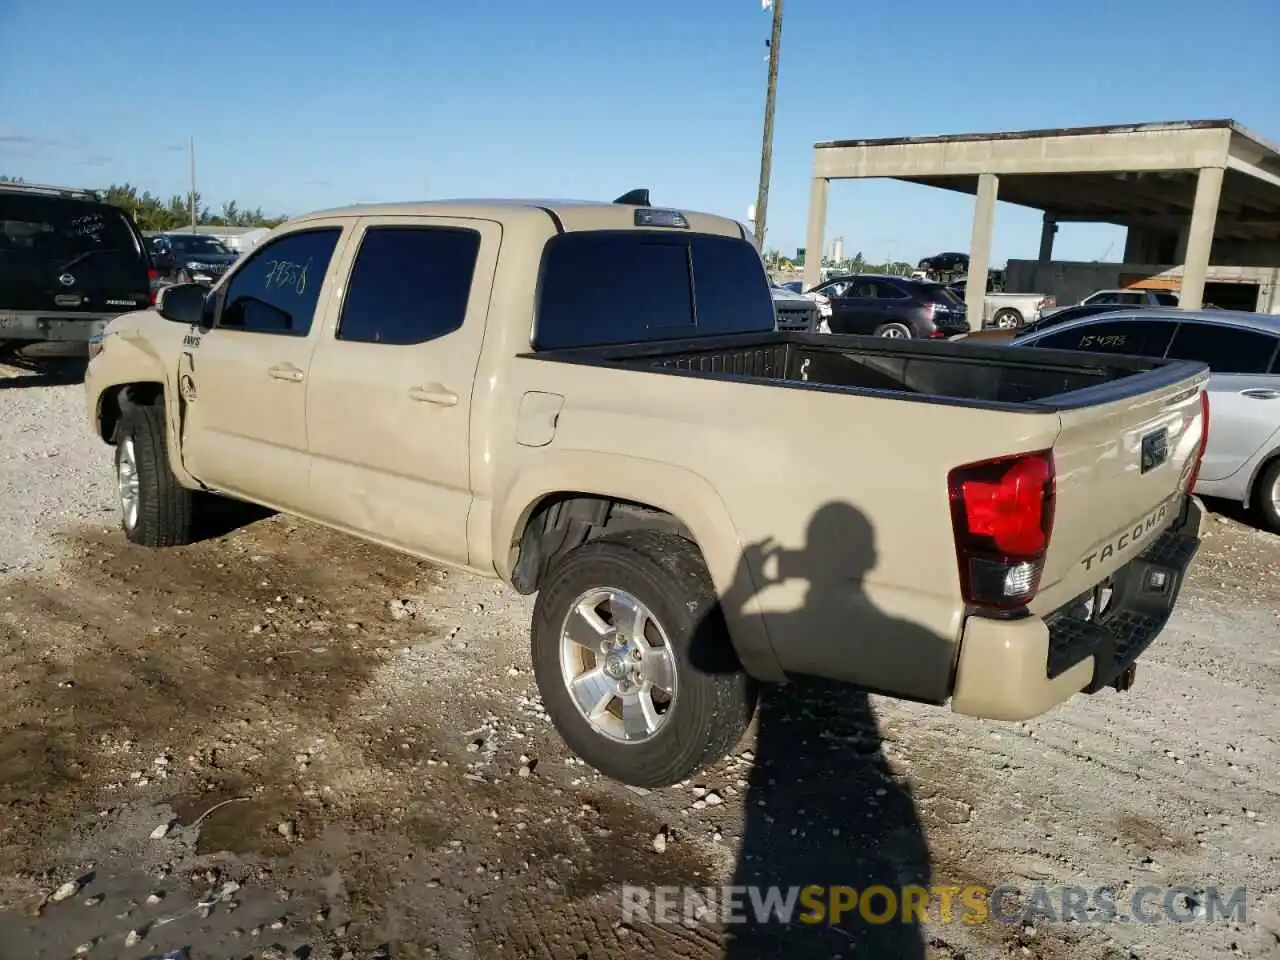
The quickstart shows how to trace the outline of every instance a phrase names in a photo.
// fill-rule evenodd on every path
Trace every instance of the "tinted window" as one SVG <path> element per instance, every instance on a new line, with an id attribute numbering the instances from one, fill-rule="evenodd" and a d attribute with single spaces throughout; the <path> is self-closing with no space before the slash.
<path id="1" fill-rule="evenodd" d="M 1235 373 L 1266 373 L 1276 346 L 1276 337 L 1270 334 L 1202 323 L 1187 323 L 1181 325 L 1168 352 L 1168 358 L 1195 360 L 1207 363 L 1212 372 Z"/>
<path id="2" fill-rule="evenodd" d="M 963 303 L 963 298 L 958 296 L 948 287 L 942 284 L 925 282 L 919 284 L 921 291 L 935 302 L 948 303 Z"/>
<path id="3" fill-rule="evenodd" d="M 373 227 L 366 232 L 355 261 L 337 331 L 338 340 L 394 344 L 414 344 L 437 338 L 460 328 L 464 320 L 480 243 L 480 234 L 471 230 L 449 228 Z"/>
<path id="4" fill-rule="evenodd" d="M 909 294 L 904 290 L 891 282 L 885 281 L 880 281 L 875 284 L 877 299 L 886 300 L 901 300 L 909 298 Z"/>
<path id="5" fill-rule="evenodd" d="M 310 329 L 320 289 L 341 230 L 335 227 L 290 234 L 259 249 L 233 276 L 226 292 L 218 326 L 246 331 L 305 336 Z"/>
<path id="6" fill-rule="evenodd" d="M 548 243 L 542 267 L 534 348 L 550 349 L 773 330 L 775 319 L 767 278 L 756 249 L 745 240 L 700 235 L 605 231 L 561 234 Z"/>
<path id="7" fill-rule="evenodd" d="M 1048 334 L 1027 345 L 1056 349 L 1068 349 L 1117 354 L 1162 357 L 1168 345 L 1175 325 L 1170 322 L 1104 320 Z"/>
<path id="8" fill-rule="evenodd" d="M 1163 306 L 1178 306 L 1179 300 L 1176 295 L 1169 293 L 1154 293 L 1154 299 L 1157 304 Z"/>
<path id="9" fill-rule="evenodd" d="M 188 236 L 169 236 L 169 241 L 174 251 L 185 254 L 230 254 L 230 250 L 223 242 L 213 237 L 186 235 Z"/>
<path id="10" fill-rule="evenodd" d="M 117 208 L 108 205 L 62 199 L 0 193 L 0 256 L 10 262 L 49 263 L 65 268 L 74 260 L 81 261 L 110 251 L 139 256 L 134 235 L 123 213 Z"/>

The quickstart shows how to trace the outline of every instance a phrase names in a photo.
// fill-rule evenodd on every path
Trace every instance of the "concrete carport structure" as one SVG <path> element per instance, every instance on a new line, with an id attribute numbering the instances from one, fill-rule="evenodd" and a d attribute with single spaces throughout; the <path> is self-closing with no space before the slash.
<path id="1" fill-rule="evenodd" d="M 807 288 L 820 282 L 821 258 L 830 180 L 886 178 L 929 185 L 976 196 L 967 295 L 969 315 L 981 317 L 997 198 L 1045 212 L 1038 262 L 1050 263 L 1057 224 L 1064 222 L 1106 222 L 1128 227 L 1125 263 L 1180 265 L 1181 306 L 1200 308 L 1210 263 L 1273 269 L 1280 266 L 1280 149 L 1230 119 L 992 133 L 824 142 L 816 144 L 807 236 L 804 280 Z"/>

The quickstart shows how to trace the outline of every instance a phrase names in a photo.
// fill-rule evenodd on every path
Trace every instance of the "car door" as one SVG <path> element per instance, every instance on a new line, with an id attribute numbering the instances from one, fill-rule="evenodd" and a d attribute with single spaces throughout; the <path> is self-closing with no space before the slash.
<path id="1" fill-rule="evenodd" d="M 883 305 L 879 298 L 878 286 L 872 279 L 853 279 L 845 291 L 843 315 L 839 329 L 832 323 L 833 333 L 866 334 L 873 332 L 882 322 Z"/>
<path id="2" fill-rule="evenodd" d="M 486 220 L 412 217 L 382 217 L 360 219 L 347 258 L 345 293 L 333 329 L 326 331 L 313 359 L 306 409 L 313 489 L 317 492 L 317 518 L 400 548 L 448 562 L 467 564 L 467 523 L 471 500 L 469 429 L 473 387 L 501 234 L 500 224 Z"/>
<path id="3" fill-rule="evenodd" d="M 832 312 L 828 324 L 832 332 L 837 333 L 848 332 L 849 318 L 855 305 L 850 299 L 848 295 L 851 288 L 851 282 L 847 280 L 837 280 L 816 288 L 818 292 L 829 298 Z"/>
<path id="4" fill-rule="evenodd" d="M 290 511 L 309 513 L 311 504 L 308 493 L 309 456 L 306 427 L 307 379 L 319 325 L 334 289 L 333 265 L 346 228 L 342 220 L 308 222 L 257 249 L 210 295 L 211 329 L 191 331 L 179 361 L 179 386 L 184 405 L 181 443 L 183 463 L 192 475 L 214 489 Z"/>
<path id="5" fill-rule="evenodd" d="M 1210 424 L 1209 437 L 1199 476 L 1204 481 L 1218 481 L 1232 476 L 1253 459 L 1280 429 L 1280 374 L 1270 372 L 1277 347 L 1277 336 L 1268 332 L 1205 322 L 1186 321 L 1180 326 L 1167 354 L 1169 358 L 1198 360 L 1209 364 Z"/>

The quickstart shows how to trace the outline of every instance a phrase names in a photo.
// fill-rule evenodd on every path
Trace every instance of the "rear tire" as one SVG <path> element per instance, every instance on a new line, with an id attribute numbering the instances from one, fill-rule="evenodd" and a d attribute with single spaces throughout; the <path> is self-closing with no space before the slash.
<path id="1" fill-rule="evenodd" d="M 913 337 L 912 331 L 907 325 L 896 322 L 884 324 L 876 328 L 875 335 L 880 337 L 898 339 L 909 339 Z"/>
<path id="2" fill-rule="evenodd" d="M 595 540 L 571 551 L 551 568 L 540 588 L 534 611 L 531 640 L 534 673 L 545 707 L 559 735 L 574 753 L 605 776 L 632 786 L 656 788 L 674 785 L 723 757 L 740 740 L 754 712 L 758 689 L 738 663 L 718 607 L 717 597 L 697 546 L 678 534 L 639 529 Z M 699 663 L 720 660 L 724 671 L 710 672 L 696 670 L 689 654 L 696 643 Z M 628 637 L 625 623 L 640 623 L 638 633 Z M 626 611 L 635 608 L 648 615 L 632 621 Z M 649 654 L 664 652 L 651 670 Z M 669 670 L 663 687 L 653 680 Z M 628 724 L 639 715 L 642 719 L 638 729 Z M 631 671 L 617 681 L 615 671 Z"/>
<path id="3" fill-rule="evenodd" d="M 1023 317 L 1019 311 L 1012 309 L 1003 309 L 996 312 L 993 318 L 993 326 L 998 329 L 1017 329 L 1023 326 Z"/>
<path id="4" fill-rule="evenodd" d="M 1255 483 L 1253 494 L 1254 505 L 1260 516 L 1264 527 L 1271 532 L 1280 534 L 1280 458 L 1275 458 L 1260 473 Z"/>
<path id="5" fill-rule="evenodd" d="M 115 458 L 122 527 L 128 540 L 139 545 L 155 548 L 184 545 L 192 542 L 194 494 L 180 484 L 169 466 L 164 408 L 162 399 L 155 404 L 145 405 L 126 404 L 122 411 L 117 429 Z"/>

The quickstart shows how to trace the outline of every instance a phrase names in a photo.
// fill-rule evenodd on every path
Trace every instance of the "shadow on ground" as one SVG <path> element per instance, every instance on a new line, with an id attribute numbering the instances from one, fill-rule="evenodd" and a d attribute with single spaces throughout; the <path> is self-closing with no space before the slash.
<path id="1" fill-rule="evenodd" d="M 0 358 L 0 364 L 19 372 L 11 376 L 0 376 L 0 390 L 27 389 L 73 385 L 83 383 L 88 361 L 81 358 L 57 358 L 39 359 L 7 355 Z"/>
<path id="2" fill-rule="evenodd" d="M 748 888 L 743 914 L 727 928 L 726 955 L 730 960 L 846 956 L 924 958 L 923 928 L 903 921 L 901 893 L 904 886 L 930 884 L 930 853 L 911 792 L 892 776 L 882 749 L 880 733 L 865 690 L 846 684 L 808 680 L 765 691 L 757 712 L 758 742 L 746 793 L 742 845 L 732 884 Z M 836 667 L 844 657 L 906 658 L 924 671 L 950 661 L 951 651 L 931 631 L 880 612 L 865 595 L 861 585 L 877 563 L 874 529 L 864 514 L 846 503 L 829 503 L 811 517 L 803 549 L 787 551 L 767 542 L 745 548 L 735 582 L 720 600 L 723 614 L 738 617 L 752 597 L 770 585 L 796 579 L 806 585 L 799 610 L 765 614 L 773 642 L 804 644 L 820 636 Z M 767 909 L 769 891 L 783 899 L 797 897 L 788 923 Z"/>

